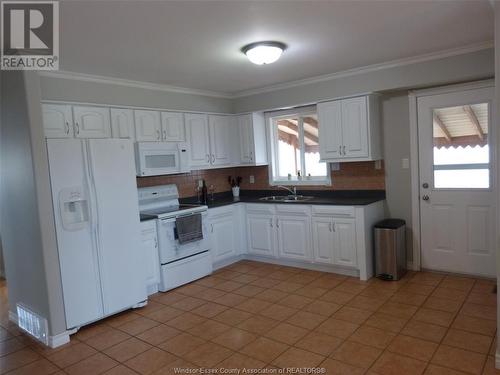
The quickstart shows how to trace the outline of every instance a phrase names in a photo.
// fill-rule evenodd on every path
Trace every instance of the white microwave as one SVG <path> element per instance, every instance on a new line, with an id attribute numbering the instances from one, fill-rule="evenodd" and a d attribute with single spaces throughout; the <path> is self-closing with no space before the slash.
<path id="1" fill-rule="evenodd" d="M 137 176 L 151 176 L 173 174 L 186 173 L 190 171 L 189 164 L 189 151 L 186 143 L 176 142 L 137 142 L 135 146 Z"/>

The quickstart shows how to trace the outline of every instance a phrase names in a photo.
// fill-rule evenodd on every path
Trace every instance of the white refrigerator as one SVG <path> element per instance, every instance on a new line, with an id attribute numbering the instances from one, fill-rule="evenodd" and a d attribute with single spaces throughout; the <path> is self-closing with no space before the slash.
<path id="1" fill-rule="evenodd" d="M 48 139 L 47 144 L 59 259 L 60 264 L 67 329 L 78 327 L 139 304 L 147 299 L 146 288 L 146 277 L 140 252 L 140 225 L 133 146 L 130 140 L 112 139 Z"/>

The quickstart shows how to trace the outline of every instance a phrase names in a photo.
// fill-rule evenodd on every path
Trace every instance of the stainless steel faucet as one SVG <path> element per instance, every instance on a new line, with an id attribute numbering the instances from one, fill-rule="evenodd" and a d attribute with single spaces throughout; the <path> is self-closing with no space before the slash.
<path id="1" fill-rule="evenodd" d="M 277 188 L 281 188 L 286 190 L 290 192 L 292 195 L 297 196 L 297 190 L 296 186 L 291 187 L 293 188 L 289 188 L 287 187 L 282 185 L 278 185 Z"/>

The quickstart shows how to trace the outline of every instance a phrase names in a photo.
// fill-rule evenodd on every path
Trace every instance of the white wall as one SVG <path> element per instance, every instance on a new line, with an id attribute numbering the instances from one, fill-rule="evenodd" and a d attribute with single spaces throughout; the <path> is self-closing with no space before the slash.
<path id="1" fill-rule="evenodd" d="M 49 334 L 54 335 L 65 331 L 65 324 L 59 268 L 49 181 L 48 164 L 41 120 L 40 93 L 38 75 L 31 72 L 22 72 L 10 71 L 1 73 L 1 98 L 2 116 L 0 134 L 0 200 L 1 204 L 0 221 L 9 295 L 9 311 L 16 312 L 16 303 L 22 303 L 49 320 Z"/>
<path id="2" fill-rule="evenodd" d="M 42 100 L 72 101 L 105 104 L 138 106 L 185 111 L 213 112 L 222 113 L 230 113 L 232 108 L 232 103 L 230 99 L 215 97 L 166 91 L 162 90 L 140 88 L 110 83 L 103 83 L 61 78 L 46 77 L 42 76 L 40 79 Z"/>

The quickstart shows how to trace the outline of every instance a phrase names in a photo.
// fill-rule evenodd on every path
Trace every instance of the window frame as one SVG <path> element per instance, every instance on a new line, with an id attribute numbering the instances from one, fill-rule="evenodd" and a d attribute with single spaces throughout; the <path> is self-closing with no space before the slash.
<path id="1" fill-rule="evenodd" d="M 284 176 L 279 176 L 279 171 L 278 142 L 279 138 L 278 133 L 277 121 L 284 118 L 298 117 L 298 128 L 299 132 L 298 137 L 301 146 L 300 153 L 301 171 L 305 171 L 305 151 L 303 118 L 312 115 L 317 115 L 317 109 L 315 104 L 314 106 L 302 107 L 270 112 L 265 114 L 268 136 L 268 154 L 270 162 L 269 173 L 269 186 L 275 186 L 279 185 L 288 186 L 332 186 L 330 163 L 326 162 L 326 177 L 310 176 L 312 177 L 302 176 L 300 180 L 295 178 L 291 180 Z"/>

